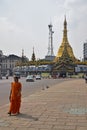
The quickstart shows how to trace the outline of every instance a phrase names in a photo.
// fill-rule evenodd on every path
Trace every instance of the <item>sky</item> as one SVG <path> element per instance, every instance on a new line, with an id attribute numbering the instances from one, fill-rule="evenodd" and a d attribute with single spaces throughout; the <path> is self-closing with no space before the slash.
<path id="1" fill-rule="evenodd" d="M 22 55 L 22 48 L 24 51 L 24 55 L 28 57 L 30 61 L 32 55 L 33 49 L 34 46 L 34 50 L 36 58 L 36 59 L 40 59 L 44 58 L 47 54 L 48 51 L 49 33 L 48 25 L 52 22 L 54 34 L 53 35 L 53 47 L 54 55 L 57 55 L 58 50 L 61 44 L 63 36 L 63 29 L 64 17 L 66 14 L 67 25 L 68 35 L 68 39 L 69 43 L 73 49 L 73 52 L 76 58 L 81 59 L 83 58 L 83 46 L 84 42 L 87 42 L 87 0 L 0 0 L 0 50 L 2 50 L 4 55 L 8 55 L 13 54 L 20 56 Z"/>

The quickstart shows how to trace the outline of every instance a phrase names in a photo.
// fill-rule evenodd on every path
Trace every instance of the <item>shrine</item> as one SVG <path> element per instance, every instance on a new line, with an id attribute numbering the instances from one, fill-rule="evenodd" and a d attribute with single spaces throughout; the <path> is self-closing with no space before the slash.
<path id="1" fill-rule="evenodd" d="M 57 73 L 61 76 L 66 76 L 68 74 L 73 74 L 74 73 L 74 69 L 76 65 L 77 61 L 78 63 L 79 61 L 74 55 L 73 50 L 68 41 L 67 32 L 67 23 L 66 18 L 65 16 L 64 24 L 63 37 L 62 42 L 59 48 L 56 56 L 54 60 L 55 63 L 53 67 L 53 73 Z"/>

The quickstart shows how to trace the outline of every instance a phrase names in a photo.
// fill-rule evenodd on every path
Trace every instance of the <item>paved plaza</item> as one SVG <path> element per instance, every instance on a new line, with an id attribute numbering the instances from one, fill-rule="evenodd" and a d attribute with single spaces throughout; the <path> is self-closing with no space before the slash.
<path id="1" fill-rule="evenodd" d="M 69 79 L 68 81 L 64 80 L 66 81 L 59 83 L 59 84 L 52 87 L 49 86 L 49 88 L 41 91 L 31 95 L 27 97 L 22 99 L 21 110 L 21 114 L 17 116 L 9 116 L 7 113 L 9 108 L 9 104 L 6 105 L 1 107 L 0 110 L 0 130 L 87 130 L 87 85 L 84 80 L 85 79 Z"/>

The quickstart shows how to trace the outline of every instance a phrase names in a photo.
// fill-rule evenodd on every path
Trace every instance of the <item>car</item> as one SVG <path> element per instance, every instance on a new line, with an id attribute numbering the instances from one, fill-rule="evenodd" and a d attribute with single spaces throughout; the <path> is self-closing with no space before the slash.
<path id="1" fill-rule="evenodd" d="M 36 80 L 41 80 L 41 75 L 36 75 Z"/>
<path id="2" fill-rule="evenodd" d="M 34 82 L 34 78 L 33 75 L 28 75 L 26 78 L 26 82 Z"/>

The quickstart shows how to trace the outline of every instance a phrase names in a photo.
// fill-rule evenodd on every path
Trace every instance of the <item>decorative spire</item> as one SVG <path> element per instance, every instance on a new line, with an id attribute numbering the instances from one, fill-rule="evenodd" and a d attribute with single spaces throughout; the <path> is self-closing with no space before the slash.
<path id="1" fill-rule="evenodd" d="M 65 15 L 64 24 L 63 37 L 61 45 L 58 51 L 57 56 L 56 55 L 55 61 L 58 61 L 60 57 L 63 57 L 65 53 L 66 50 L 67 53 L 65 54 L 68 54 L 67 57 L 71 57 L 71 60 L 72 58 L 75 62 L 77 60 L 74 55 L 73 52 L 72 48 L 69 43 L 68 41 L 67 34 L 67 22 L 66 17 Z M 63 54 L 63 52 L 64 52 L 64 53 Z"/>
<path id="2" fill-rule="evenodd" d="M 24 49 L 22 49 L 22 57 L 24 57 Z"/>
<path id="3" fill-rule="evenodd" d="M 34 52 L 34 46 L 33 48 L 33 54 Z"/>
<path id="4" fill-rule="evenodd" d="M 64 26 L 65 29 L 67 29 L 67 25 L 66 16 L 65 14 Z"/>
<path id="5" fill-rule="evenodd" d="M 24 49 L 22 49 L 22 63 L 24 63 Z"/>
<path id="6" fill-rule="evenodd" d="M 34 61 L 36 60 L 34 51 L 34 47 L 33 46 L 33 51 L 31 60 Z"/>
<path id="7" fill-rule="evenodd" d="M 61 43 L 65 44 L 63 43 L 68 43 L 69 45 L 67 35 L 67 26 L 66 15 L 65 17 L 64 24 L 63 37 L 63 42 Z"/>

